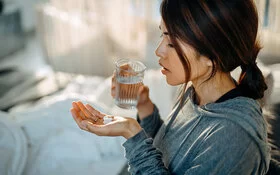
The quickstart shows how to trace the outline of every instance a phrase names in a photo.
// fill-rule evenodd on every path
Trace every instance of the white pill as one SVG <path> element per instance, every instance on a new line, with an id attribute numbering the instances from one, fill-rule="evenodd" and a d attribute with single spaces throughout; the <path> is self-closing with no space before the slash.
<path id="1" fill-rule="evenodd" d="M 103 117 L 103 123 L 106 124 L 107 124 L 113 121 L 113 117 L 115 116 L 107 115 Z"/>

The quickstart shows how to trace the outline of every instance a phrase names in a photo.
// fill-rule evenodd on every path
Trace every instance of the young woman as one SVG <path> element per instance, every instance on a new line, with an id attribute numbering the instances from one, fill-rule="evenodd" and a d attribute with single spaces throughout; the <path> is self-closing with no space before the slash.
<path id="1" fill-rule="evenodd" d="M 137 107 L 138 112 L 137 121 L 131 118 L 113 116 L 113 121 L 108 124 L 103 124 L 103 118 L 106 114 L 101 113 L 89 105 L 84 105 L 80 102 L 73 102 L 72 115 L 80 128 L 101 136 L 123 136 L 128 140 L 123 144 L 128 162 L 130 174 L 242 174 L 266 174 L 270 162 L 269 148 L 267 142 L 266 125 L 258 99 L 262 98 L 267 87 L 262 74 L 256 63 L 256 58 L 260 49 L 257 38 L 258 26 L 258 18 L 255 5 L 252 0 L 219 0 L 211 1 L 199 0 L 195 1 L 179 0 L 163 0 L 161 6 L 162 20 L 160 26 L 162 40 L 155 53 L 159 58 L 159 63 L 162 67 L 162 72 L 166 77 L 167 83 L 171 85 L 183 85 L 182 92 L 174 109 L 166 121 L 162 121 L 157 108 L 149 98 L 148 87 L 144 86 L 139 89 L 139 101 Z M 235 81 L 229 73 L 240 65 L 242 70 L 239 80 Z M 111 90 L 114 97 L 114 83 Z"/>

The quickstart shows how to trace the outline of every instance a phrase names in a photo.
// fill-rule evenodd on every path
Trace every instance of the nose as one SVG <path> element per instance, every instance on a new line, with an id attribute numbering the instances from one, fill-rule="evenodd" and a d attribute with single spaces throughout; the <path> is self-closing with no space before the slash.
<path id="1" fill-rule="evenodd" d="M 162 41 L 158 46 L 156 50 L 155 51 L 156 56 L 162 58 L 164 57 L 164 49 Z"/>

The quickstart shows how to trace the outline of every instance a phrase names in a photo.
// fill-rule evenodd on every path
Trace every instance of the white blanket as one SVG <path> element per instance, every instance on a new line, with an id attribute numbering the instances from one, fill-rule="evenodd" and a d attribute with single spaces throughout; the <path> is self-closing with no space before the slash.
<path id="1" fill-rule="evenodd" d="M 82 96 L 75 95 L 75 97 L 72 95 L 69 96 L 61 95 L 41 103 L 33 108 L 23 111 L 13 113 L 13 120 L 17 121 L 22 127 L 29 141 L 29 154 L 24 174 L 31 175 L 46 175 L 50 174 L 54 175 L 67 174 L 96 174 L 101 172 L 107 174 L 116 174 L 125 163 L 125 161 L 121 144 L 124 140 L 119 137 L 114 138 L 104 137 L 99 137 L 81 130 L 77 126 L 72 117 L 69 111 L 72 101 L 80 100 L 87 102 Z M 108 162 L 116 166 L 101 170 L 100 171 L 101 164 L 107 164 L 108 160 L 112 162 Z M 89 102 L 91 105 L 102 111 L 104 110 L 94 104 Z M 107 158 L 107 162 L 102 161 Z"/>
<path id="2" fill-rule="evenodd" d="M 9 115 L 6 113 L 0 111 L 0 174 L 3 175 L 21 175 L 24 169 L 26 163 L 27 157 L 27 141 L 25 136 L 19 125 L 13 121 L 9 119 Z"/>

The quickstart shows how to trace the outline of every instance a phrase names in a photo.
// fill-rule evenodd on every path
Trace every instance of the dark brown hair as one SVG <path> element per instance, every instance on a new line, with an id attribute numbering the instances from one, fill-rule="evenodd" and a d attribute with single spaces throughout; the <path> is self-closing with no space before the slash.
<path id="1" fill-rule="evenodd" d="M 257 39 L 258 27 L 258 14 L 254 2 L 250 0 L 197 0 L 193 1 L 185 0 L 163 0 L 161 6 L 161 15 L 170 36 L 170 39 L 185 69 L 186 83 L 189 81 L 190 71 L 190 66 L 188 60 L 179 45 L 177 39 L 190 45 L 199 53 L 206 56 L 212 61 L 213 65 L 212 73 L 209 78 L 214 76 L 218 69 L 224 72 L 230 72 L 239 66 L 241 66 L 242 70 L 238 83 L 244 94 L 248 97 L 255 99 L 262 98 L 267 87 L 262 73 L 256 64 L 256 58 L 261 48 Z M 183 89 L 185 92 L 186 84 Z"/>

